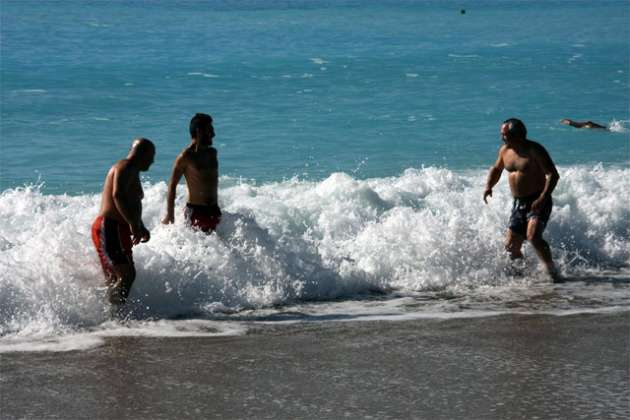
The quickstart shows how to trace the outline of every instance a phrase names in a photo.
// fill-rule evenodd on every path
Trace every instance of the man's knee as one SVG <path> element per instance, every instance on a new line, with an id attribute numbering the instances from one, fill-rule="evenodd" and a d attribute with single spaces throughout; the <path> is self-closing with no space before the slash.
<path id="1" fill-rule="evenodd" d="M 132 265 L 117 266 L 118 278 L 114 283 L 109 286 L 108 297 L 110 303 L 120 305 L 125 303 L 129 294 L 132 285 L 135 279 L 136 275 L 135 267 Z"/>
<path id="2" fill-rule="evenodd" d="M 527 230 L 526 238 L 530 243 L 535 244 L 540 243 L 545 241 L 542 238 L 542 233 L 540 229 L 538 229 L 538 226 L 531 226 L 531 228 Z"/>
<path id="3" fill-rule="evenodd" d="M 131 265 L 129 270 L 123 278 L 122 281 L 122 285 L 125 291 L 125 297 L 128 295 L 136 276 L 136 272 L 134 267 L 132 266 Z"/>
<path id="4" fill-rule="evenodd" d="M 518 258 L 522 256 L 521 251 L 523 239 L 516 234 L 512 232 L 508 232 L 507 241 L 506 239 L 505 248 L 508 253 L 513 258 Z"/>
<path id="5" fill-rule="evenodd" d="M 543 239 L 541 235 L 532 235 L 531 238 L 528 234 L 528 240 L 534 247 L 539 249 L 546 248 L 549 246 L 547 242 Z"/>
<path id="6" fill-rule="evenodd" d="M 538 219 L 538 217 L 532 217 L 528 222 L 526 234 L 526 239 L 533 244 L 534 242 L 542 240 L 542 236 L 545 226 L 545 222 Z"/>

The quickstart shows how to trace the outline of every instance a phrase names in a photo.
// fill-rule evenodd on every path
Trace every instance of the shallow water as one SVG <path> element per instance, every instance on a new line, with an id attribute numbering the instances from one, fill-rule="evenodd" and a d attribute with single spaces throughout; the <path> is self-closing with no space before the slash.
<path id="1" fill-rule="evenodd" d="M 4 1 L 1 9 L 0 236 L 0 350 L 67 350 L 101 345 L 105 335 L 243 334 L 251 323 L 487 316 L 503 313 L 568 313 L 627 310 L 630 269 L 630 180 L 629 9 L 627 2 L 330 2 L 150 2 L 45 3 Z M 511 198 L 503 178 L 488 206 L 481 201 L 487 168 L 496 158 L 500 122 L 514 115 L 526 121 L 530 137 L 544 144 L 559 167 L 561 180 L 554 194 L 555 206 L 546 233 L 561 271 L 572 282 L 552 286 L 542 273 L 529 246 L 524 267 L 511 268 L 502 244 Z M 88 233 L 99 204 L 98 192 L 110 164 L 124 156 L 133 137 L 147 136 L 157 143 L 156 164 L 144 175 L 144 221 L 152 232 L 152 240 L 133 249 L 138 272 L 125 322 L 111 321 L 104 299 L 102 275 Z M 216 235 L 208 236 L 185 229 L 180 219 L 185 187 L 179 186 L 177 224 L 162 227 L 167 180 L 174 157 L 188 143 L 187 124 L 193 113 L 202 111 L 214 115 L 221 171 L 219 201 L 225 215 Z M 610 130 L 578 130 L 558 123 L 564 117 L 598 121 Z"/>
<path id="2" fill-rule="evenodd" d="M 151 241 L 133 248 L 138 274 L 125 315 L 132 324 L 108 323 L 109 313 L 104 297 L 102 275 L 89 235 L 90 223 L 97 211 L 99 195 L 46 195 L 36 188 L 8 189 L 0 195 L 1 236 L 0 271 L 7 273 L 0 280 L 0 326 L 4 342 L 17 344 L 70 334 L 100 335 L 148 328 L 148 333 L 169 335 L 188 319 L 208 320 L 190 328 L 189 334 L 214 334 L 233 330 L 233 321 L 241 332 L 249 322 L 273 322 L 386 318 L 397 319 L 486 316 L 504 313 L 570 313 L 628 310 L 630 281 L 629 209 L 624 191 L 630 190 L 628 169 L 576 166 L 559 170 L 565 175 L 555 194 L 555 207 L 546 233 L 559 268 L 569 282 L 553 286 L 541 271 L 532 249 L 525 245 L 526 262 L 515 272 L 503 251 L 502 239 L 510 203 L 507 186 L 498 187 L 488 206 L 481 199 L 485 171 L 458 172 L 435 168 L 409 170 L 399 177 L 356 179 L 339 172 L 320 182 L 295 180 L 258 185 L 223 177 L 220 194 L 224 217 L 216 233 L 210 236 L 186 228 L 179 213 L 173 226 L 161 225 L 166 183 L 145 184 L 145 222 L 152 233 Z M 182 188 L 175 203 L 180 212 L 186 197 Z"/>

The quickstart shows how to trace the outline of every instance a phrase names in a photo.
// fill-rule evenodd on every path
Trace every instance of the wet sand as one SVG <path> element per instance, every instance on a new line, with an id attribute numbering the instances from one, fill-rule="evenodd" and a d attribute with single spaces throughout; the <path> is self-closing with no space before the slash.
<path id="1" fill-rule="evenodd" d="M 563 316 L 504 316 L 478 319 L 308 323 L 278 326 L 256 325 L 246 336 L 221 338 L 108 338 L 106 345 L 89 351 L 60 353 L 12 353 L 0 355 L 0 417 L 4 419 L 167 419 L 190 418 L 254 419 L 331 418 L 500 419 L 619 419 L 630 417 L 630 312 L 613 314 Z"/>

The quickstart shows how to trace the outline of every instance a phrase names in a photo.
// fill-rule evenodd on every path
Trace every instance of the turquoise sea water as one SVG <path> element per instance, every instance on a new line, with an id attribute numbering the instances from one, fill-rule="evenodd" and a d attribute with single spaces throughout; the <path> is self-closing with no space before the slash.
<path id="1" fill-rule="evenodd" d="M 400 175 L 404 169 L 437 166 L 455 169 L 487 167 L 497 154 L 499 122 L 514 115 L 525 120 L 531 136 L 546 145 L 557 163 L 628 163 L 630 20 L 630 2 L 517 2 L 325 1 L 283 2 L 253 1 L 71 2 L 2 1 L 2 189 L 44 180 L 46 192 L 96 192 L 109 165 L 125 154 L 132 137 L 151 137 L 159 147 L 156 164 L 148 175 L 152 181 L 167 179 L 174 156 L 188 142 L 187 125 L 194 112 L 207 112 L 215 117 L 222 174 L 264 182 L 297 176 L 308 179 L 322 179 L 339 170 L 360 178 Z M 618 121 L 623 133 L 582 132 L 557 124 L 561 118 L 592 119 L 605 125 Z"/>
<path id="2" fill-rule="evenodd" d="M 276 320 L 405 318 L 485 315 L 501 313 L 568 313 L 630 309 L 630 65 L 630 2 L 518 1 L 306 1 L 298 2 L 256 1 L 48 2 L 0 0 L 0 351 L 89 348 L 108 335 L 202 335 L 243 333 L 251 322 Z M 501 121 L 518 116 L 528 125 L 529 137 L 542 143 L 558 165 L 561 178 L 554 195 L 554 210 L 545 233 L 561 273 L 573 281 L 556 286 L 540 275 L 533 250 L 526 245 L 523 275 L 513 276 L 502 245 L 511 199 L 505 179 L 500 181 L 488 206 L 481 199 L 488 167 L 496 159 Z M 133 137 L 146 136 L 157 144 L 156 162 L 144 178 L 143 218 L 153 238 L 133 249 L 138 275 L 131 292 L 130 317 L 138 323 L 122 325 L 108 321 L 102 275 L 90 237 L 90 226 L 98 211 L 102 181 L 112 163 L 125 156 Z M 183 185 L 178 188 L 176 224 L 160 225 L 165 208 L 166 184 L 174 157 L 189 142 L 188 123 L 195 112 L 213 114 L 221 172 L 219 200 L 224 216 L 216 235 L 207 236 L 184 227 L 180 213 L 186 199 Z M 563 117 L 606 124 L 610 131 L 580 130 L 559 124 Z M 172 318 L 200 321 L 183 327 Z"/>

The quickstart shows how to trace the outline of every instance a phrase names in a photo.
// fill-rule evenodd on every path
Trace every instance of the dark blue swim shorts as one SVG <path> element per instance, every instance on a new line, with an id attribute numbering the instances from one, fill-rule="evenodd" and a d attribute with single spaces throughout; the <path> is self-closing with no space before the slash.
<path id="1" fill-rule="evenodd" d="M 509 221 L 509 229 L 522 236 L 526 236 L 528 221 L 532 218 L 538 218 L 541 232 L 545 228 L 550 216 L 552 209 L 552 200 L 550 196 L 543 204 L 538 212 L 531 211 L 531 204 L 540 196 L 541 192 L 525 197 L 514 198 L 513 204 Z"/>

